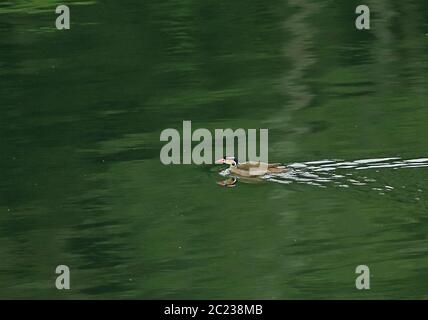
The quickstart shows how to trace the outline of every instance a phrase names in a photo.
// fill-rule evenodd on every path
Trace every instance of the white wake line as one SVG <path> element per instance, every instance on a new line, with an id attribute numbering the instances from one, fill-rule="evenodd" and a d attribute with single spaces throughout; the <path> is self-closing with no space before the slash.
<path id="1" fill-rule="evenodd" d="M 318 172 L 323 171 L 332 171 L 338 169 L 347 169 L 364 170 L 368 169 L 391 168 L 419 168 L 428 166 L 428 158 L 407 159 L 407 160 L 395 157 L 388 158 L 368 159 L 355 160 L 353 161 L 337 160 L 328 160 L 328 159 L 317 161 L 312 161 L 300 163 L 294 163 L 287 165 L 290 167 L 296 169 L 308 169 L 312 171 Z"/>
<path id="2" fill-rule="evenodd" d="M 428 158 L 421 158 L 404 160 L 396 157 L 388 157 L 390 158 L 366 159 L 356 160 L 352 161 L 340 159 L 331 160 L 327 159 L 322 160 L 288 164 L 287 167 L 292 169 L 282 173 L 273 173 L 265 175 L 263 178 L 269 181 L 284 184 L 290 184 L 294 183 L 311 185 L 325 188 L 331 185 L 338 187 L 348 188 L 354 186 L 368 186 L 372 185 L 372 190 L 381 191 L 380 195 L 395 189 L 392 185 L 377 186 L 377 180 L 361 175 L 361 171 L 357 174 L 356 170 L 364 170 L 375 169 L 378 173 L 380 169 L 390 169 L 394 170 L 398 169 L 417 168 L 428 167 Z M 343 170 L 347 168 L 347 171 L 339 171 L 340 175 L 336 170 Z"/>

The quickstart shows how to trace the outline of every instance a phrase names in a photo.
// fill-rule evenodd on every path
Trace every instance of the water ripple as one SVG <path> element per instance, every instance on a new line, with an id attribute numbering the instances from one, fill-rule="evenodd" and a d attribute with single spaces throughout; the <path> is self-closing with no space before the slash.
<path id="1" fill-rule="evenodd" d="M 333 185 L 344 188 L 352 186 L 362 186 L 374 183 L 377 180 L 363 175 L 362 176 L 360 170 L 365 170 L 376 169 L 376 173 L 381 169 L 393 169 L 420 168 L 428 166 L 428 158 L 407 159 L 403 159 L 396 157 L 389 158 L 363 159 L 350 161 L 340 160 L 323 160 L 289 164 L 288 167 L 292 169 L 284 173 L 276 174 L 270 174 L 262 177 L 269 181 L 285 184 L 298 183 L 326 187 L 329 185 Z M 386 192 L 396 189 L 392 186 L 386 184 L 381 186 L 371 187 L 374 191 Z"/>

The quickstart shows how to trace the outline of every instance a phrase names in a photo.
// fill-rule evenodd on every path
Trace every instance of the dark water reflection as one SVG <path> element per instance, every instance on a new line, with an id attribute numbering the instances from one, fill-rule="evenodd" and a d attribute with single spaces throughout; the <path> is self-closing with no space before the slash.
<path id="1" fill-rule="evenodd" d="M 335 160 L 333 172 L 314 169 L 329 168 L 329 163 L 313 164 L 309 170 L 322 178 L 343 175 L 337 182 L 348 187 L 318 187 L 302 183 L 239 184 L 238 188 L 220 188 L 215 182 L 221 178 L 211 166 L 164 166 L 159 162 L 160 132 L 166 128 L 180 128 L 183 120 L 191 120 L 195 128 L 268 128 L 271 161 L 298 164 L 329 159 L 369 159 L 394 158 L 387 163 L 426 158 L 427 89 L 428 3 L 414 0 L 401 3 L 381 0 L 372 5 L 372 31 L 356 32 L 354 25 L 355 0 L 332 5 L 315 1 L 234 2 L 162 1 L 72 1 L 72 30 L 61 32 L 54 29 L 56 1 L 36 0 L 0 4 L 0 298 L 427 298 L 427 168 L 341 168 Z M 72 291 L 59 293 L 54 287 L 56 265 L 67 264 L 72 272 Z M 372 289 L 364 293 L 354 288 L 355 266 L 369 264 L 372 274 Z"/>

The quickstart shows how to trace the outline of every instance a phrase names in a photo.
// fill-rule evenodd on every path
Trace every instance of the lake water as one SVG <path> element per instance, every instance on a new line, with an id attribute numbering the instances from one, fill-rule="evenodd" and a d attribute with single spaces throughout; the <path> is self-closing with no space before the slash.
<path id="1" fill-rule="evenodd" d="M 428 2 L 423 0 L 371 2 L 371 30 L 357 31 L 354 24 L 357 1 L 327 2 L 303 0 L 275 1 L 106 1 L 67 1 L 71 11 L 71 30 L 55 29 L 55 7 L 63 2 L 51 0 L 0 2 L 0 298 L 99 299 L 105 298 L 256 299 L 341 299 L 428 298 L 428 146 L 427 142 L 428 118 Z M 166 128 L 181 128 L 183 120 L 191 120 L 193 128 L 269 128 L 269 159 L 295 168 L 288 174 L 265 179 L 261 184 L 238 181 L 235 188 L 220 188 L 220 165 L 161 165 L 159 133 Z M 71 269 L 71 291 L 60 291 L 55 288 L 55 267 L 64 264 Z M 370 269 L 370 290 L 355 289 L 356 266 L 367 265 Z"/>

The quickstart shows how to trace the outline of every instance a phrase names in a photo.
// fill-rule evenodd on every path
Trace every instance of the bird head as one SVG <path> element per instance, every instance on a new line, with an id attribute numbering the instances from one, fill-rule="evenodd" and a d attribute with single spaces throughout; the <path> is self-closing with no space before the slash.
<path id="1" fill-rule="evenodd" d="M 214 162 L 217 164 L 227 164 L 232 166 L 236 166 L 237 162 L 237 159 L 233 156 L 226 156 Z"/>

